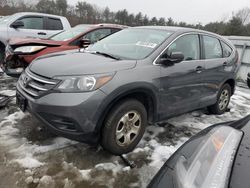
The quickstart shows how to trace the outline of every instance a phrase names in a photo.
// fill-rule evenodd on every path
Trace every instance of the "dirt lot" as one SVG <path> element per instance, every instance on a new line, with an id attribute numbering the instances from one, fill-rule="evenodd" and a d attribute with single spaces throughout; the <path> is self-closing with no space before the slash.
<path id="1" fill-rule="evenodd" d="M 6 108 L 0 109 L 0 188 L 23 187 L 36 188 L 53 188 L 114 187 L 145 187 L 160 167 L 178 147 L 182 145 L 186 140 L 196 133 L 210 125 L 225 121 L 236 120 L 247 115 L 250 111 L 250 90 L 242 87 L 237 87 L 236 93 L 232 98 L 230 105 L 230 111 L 221 116 L 209 115 L 205 110 L 201 110 L 186 114 L 169 120 L 165 123 L 160 125 L 149 126 L 143 139 L 135 151 L 125 156 L 136 163 L 137 168 L 131 169 L 124 164 L 120 157 L 113 156 L 103 150 L 99 147 L 93 147 L 53 135 L 42 128 L 42 124 L 28 114 L 24 114 L 15 106 L 15 97 Z M 0 76 L 0 94 L 15 95 L 15 80 L 8 77 Z"/>

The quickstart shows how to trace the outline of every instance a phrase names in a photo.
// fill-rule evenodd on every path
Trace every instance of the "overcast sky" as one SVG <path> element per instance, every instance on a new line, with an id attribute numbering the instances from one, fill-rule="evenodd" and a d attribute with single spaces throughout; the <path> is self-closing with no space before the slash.
<path id="1" fill-rule="evenodd" d="M 146 14 L 150 17 L 156 16 L 157 17 L 166 17 L 164 18 L 172 17 L 176 21 L 183 21 L 194 24 L 200 22 L 204 24 L 214 21 L 221 21 L 231 16 L 233 11 L 234 12 L 244 7 L 250 7 L 250 0 L 170 0 L 109 0 L 85 0 L 86 2 L 94 4 L 102 8 L 108 6 L 111 10 L 115 11 L 127 8 L 126 9 L 132 13 L 137 13 L 141 11 L 144 14 Z M 69 4 L 73 4 L 80 0 L 68 0 Z"/>

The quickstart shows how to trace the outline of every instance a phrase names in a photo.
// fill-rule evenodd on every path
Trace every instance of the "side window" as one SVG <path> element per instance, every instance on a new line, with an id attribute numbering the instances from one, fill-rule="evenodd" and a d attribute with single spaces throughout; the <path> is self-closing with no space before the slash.
<path id="1" fill-rule="evenodd" d="M 107 36 L 111 34 L 111 29 L 97 29 L 99 30 L 95 30 L 85 35 L 84 38 L 86 38 L 90 40 L 92 44 L 93 43 L 94 43 Z"/>
<path id="2" fill-rule="evenodd" d="M 174 52 L 182 52 L 184 56 L 184 60 L 187 61 L 194 60 L 198 60 L 200 57 L 200 50 L 199 39 L 198 35 L 193 35 L 189 34 L 191 35 L 186 35 L 181 37 L 175 41 L 175 42 L 171 44 L 167 51 L 167 55 L 170 56 L 171 53 Z"/>
<path id="3" fill-rule="evenodd" d="M 232 53 L 232 49 L 233 48 L 229 47 L 229 45 L 228 45 L 222 41 L 221 41 L 223 52 L 223 57 L 229 57 Z"/>
<path id="4" fill-rule="evenodd" d="M 43 17 L 25 17 L 18 20 L 22 21 L 24 23 L 24 27 L 21 28 L 25 29 L 31 29 L 44 30 L 44 26 Z"/>
<path id="5" fill-rule="evenodd" d="M 214 38 L 215 37 L 203 36 L 204 45 L 205 55 L 205 59 L 209 59 L 222 58 L 222 52 L 221 45 L 218 39 Z"/>
<path id="6" fill-rule="evenodd" d="M 117 32 L 121 30 L 122 29 L 120 29 L 115 28 L 111 30 L 111 32 L 112 34 Z"/>
<path id="7" fill-rule="evenodd" d="M 63 30 L 63 26 L 62 23 L 60 19 L 52 18 L 48 18 L 47 21 L 47 30 Z"/>

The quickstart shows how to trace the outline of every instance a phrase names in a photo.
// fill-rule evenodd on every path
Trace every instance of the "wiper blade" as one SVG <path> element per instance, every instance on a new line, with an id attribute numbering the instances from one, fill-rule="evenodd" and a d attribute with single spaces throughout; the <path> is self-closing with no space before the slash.
<path id="1" fill-rule="evenodd" d="M 106 53 L 97 51 L 93 52 L 91 53 L 93 53 L 102 55 L 116 60 L 120 60 L 120 58 L 115 56 L 111 54 Z"/>

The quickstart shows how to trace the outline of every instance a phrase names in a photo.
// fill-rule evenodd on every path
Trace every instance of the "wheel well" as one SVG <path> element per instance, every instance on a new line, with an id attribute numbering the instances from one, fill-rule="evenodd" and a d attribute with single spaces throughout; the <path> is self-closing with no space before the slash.
<path id="1" fill-rule="evenodd" d="M 145 92 L 133 92 L 131 93 L 130 93 L 116 97 L 113 101 L 112 99 L 112 103 L 108 105 L 108 106 L 102 114 L 102 116 L 98 122 L 98 128 L 101 128 L 108 114 L 117 103 L 124 100 L 129 99 L 135 99 L 139 101 L 144 105 L 147 112 L 147 114 L 148 122 L 152 122 L 154 121 L 155 105 L 156 105 L 152 96 Z"/>
<path id="2" fill-rule="evenodd" d="M 229 84 L 231 88 L 232 94 L 233 96 L 235 89 L 235 80 L 231 79 L 227 80 L 224 84 Z"/>

